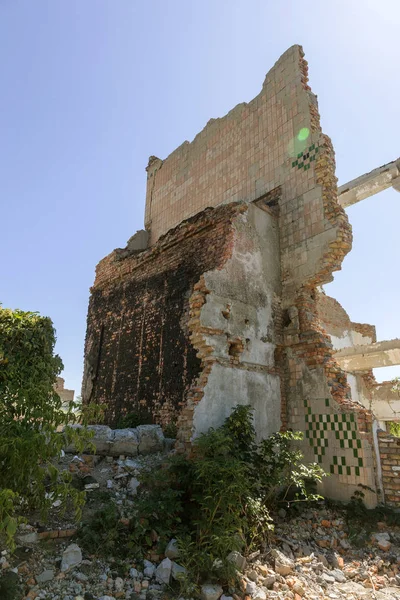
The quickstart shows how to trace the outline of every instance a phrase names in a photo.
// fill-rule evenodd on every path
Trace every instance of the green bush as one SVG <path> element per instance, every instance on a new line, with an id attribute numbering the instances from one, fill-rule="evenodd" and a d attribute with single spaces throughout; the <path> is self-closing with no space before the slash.
<path id="1" fill-rule="evenodd" d="M 44 518 L 56 498 L 62 500 L 62 506 L 72 505 L 78 514 L 84 501 L 84 495 L 70 486 L 70 473 L 60 473 L 53 463 L 65 444 L 73 442 L 79 449 L 83 445 L 85 436 L 67 425 L 76 422 L 72 405 L 66 413 L 62 409 L 62 403 L 54 388 L 55 379 L 63 367 L 60 357 L 54 354 L 55 333 L 51 320 L 40 316 L 36 313 L 0 308 L 0 460 L 1 468 L 0 491 L 0 532 L 6 535 L 8 543 L 12 545 L 12 540 L 23 513 L 31 509 L 40 509 Z M 57 428 L 67 424 L 64 436 L 57 432 Z"/>

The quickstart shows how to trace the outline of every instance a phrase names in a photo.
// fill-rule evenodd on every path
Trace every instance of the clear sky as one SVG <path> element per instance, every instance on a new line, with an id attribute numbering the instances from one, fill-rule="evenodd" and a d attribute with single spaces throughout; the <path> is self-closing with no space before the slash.
<path id="1" fill-rule="evenodd" d="M 57 330 L 57 350 L 64 361 L 66 386 L 80 392 L 87 305 L 96 263 L 116 247 L 124 246 L 128 238 L 143 225 L 147 157 L 153 154 L 163 158 L 186 139 L 190 141 L 211 117 L 222 116 L 238 103 L 251 100 L 259 91 L 267 71 L 284 51 L 295 42 L 303 45 L 310 68 L 310 83 L 319 100 L 323 131 L 331 136 L 336 150 L 339 184 L 400 156 L 400 76 L 400 0 L 342 0 L 316 2 L 305 0 L 0 0 L 0 205 L 0 300 L 3 306 L 37 311 L 52 318 Z M 399 280 L 400 236 L 400 195 L 392 189 L 348 209 L 354 232 L 354 249 L 326 291 L 337 298 L 355 321 L 375 323 L 379 340 L 400 337 Z M 384 379 L 400 373 L 396 367 Z"/>

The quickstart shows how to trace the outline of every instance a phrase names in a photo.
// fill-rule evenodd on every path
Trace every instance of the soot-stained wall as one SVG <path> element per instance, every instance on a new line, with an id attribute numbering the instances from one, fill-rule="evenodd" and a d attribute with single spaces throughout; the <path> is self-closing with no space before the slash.
<path id="1" fill-rule="evenodd" d="M 140 254 L 126 257 L 121 260 L 115 251 L 99 263 L 89 305 L 88 321 L 85 352 L 85 368 L 83 384 L 83 402 L 106 403 L 106 421 L 112 424 L 125 414 L 132 412 L 149 412 L 156 422 L 165 423 L 174 421 L 184 402 L 184 398 L 200 374 L 200 361 L 189 339 L 189 300 L 195 284 L 204 272 L 221 267 L 230 255 L 233 234 L 232 219 L 245 208 L 240 203 L 207 209 L 168 233 L 152 248 Z"/>

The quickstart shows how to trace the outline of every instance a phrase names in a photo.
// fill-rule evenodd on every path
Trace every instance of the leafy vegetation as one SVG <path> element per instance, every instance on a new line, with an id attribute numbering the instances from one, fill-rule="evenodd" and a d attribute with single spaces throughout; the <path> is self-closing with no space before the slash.
<path id="1" fill-rule="evenodd" d="M 189 572 L 187 581 L 182 582 L 186 592 L 191 592 L 203 579 L 229 581 L 234 575 L 234 569 L 227 557 L 232 550 L 249 551 L 266 543 L 273 526 L 270 511 L 281 505 L 287 506 L 299 501 L 320 499 L 318 495 L 308 492 L 308 480 L 319 481 L 325 474 L 317 464 L 303 465 L 303 455 L 294 446 L 302 435 L 289 432 L 275 435 L 257 445 L 251 407 L 237 406 L 222 426 L 200 436 L 195 442 L 190 457 L 171 456 L 161 469 L 146 472 L 142 478 L 129 523 L 122 538 L 118 538 L 118 551 L 123 554 L 127 551 L 145 555 L 153 551 L 163 551 L 168 540 L 177 537 L 181 553 L 180 562 Z M 81 542 L 91 552 L 100 550 L 115 552 L 117 537 L 114 532 L 120 531 L 117 508 L 107 509 L 112 521 L 111 533 L 107 541 L 106 515 L 99 514 L 81 530 Z"/>
<path id="2" fill-rule="evenodd" d="M 77 420 L 71 405 L 65 413 L 60 398 L 54 389 L 54 383 L 63 366 L 60 357 L 54 354 L 55 333 L 51 320 L 32 312 L 0 308 L 0 462 L 1 466 L 0 495 L 0 533 L 4 533 L 11 546 L 23 513 L 31 509 L 40 509 L 44 518 L 55 499 L 60 499 L 63 507 L 72 506 L 78 514 L 84 501 L 84 495 L 70 486 L 70 473 L 61 473 L 54 465 L 54 459 L 59 457 L 65 443 L 73 443 L 82 450 L 86 438 L 85 433 L 69 426 Z M 56 431 L 66 424 L 64 436 Z"/>

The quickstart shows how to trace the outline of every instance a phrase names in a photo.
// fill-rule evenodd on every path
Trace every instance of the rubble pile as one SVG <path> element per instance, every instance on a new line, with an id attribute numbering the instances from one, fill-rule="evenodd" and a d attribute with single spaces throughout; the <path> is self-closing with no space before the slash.
<path id="1" fill-rule="evenodd" d="M 274 517 L 275 527 L 273 534 L 268 533 L 268 543 L 264 549 L 251 553 L 231 552 L 227 557 L 237 569 L 237 580 L 225 586 L 213 581 L 205 582 L 196 592 L 204 600 L 341 600 L 400 600 L 400 526 L 392 525 L 387 521 L 353 522 L 344 508 L 330 506 L 322 504 L 288 512 L 282 508 Z M 190 600 L 190 596 L 181 585 L 187 574 L 180 560 L 178 543 L 174 538 L 163 548 L 149 552 L 145 560 L 135 559 L 136 553 L 102 559 L 84 549 L 78 534 L 78 525 L 62 516 L 59 501 L 55 499 L 49 523 L 41 527 L 32 515 L 28 523 L 20 527 L 16 538 L 17 548 L 12 555 L 6 548 L 1 551 L 0 600 L 32 600 Z M 65 454 L 57 465 L 71 472 L 75 486 L 87 491 L 87 501 L 82 518 L 83 523 L 87 522 L 105 497 L 118 507 L 122 525 L 126 525 L 132 515 L 143 472 L 159 468 L 164 464 L 169 441 L 162 440 L 157 429 L 148 425 L 139 434 L 113 434 L 113 439 L 130 445 L 138 440 L 142 451 L 133 455 L 83 455 Z M 4 584 L 19 590 L 13 595 L 4 595 Z"/>
<path id="2" fill-rule="evenodd" d="M 266 600 L 270 599 L 293 600 L 357 600 L 400 600 L 400 528 L 388 526 L 386 522 L 378 522 L 376 531 L 370 534 L 363 545 L 352 543 L 351 533 L 341 510 L 322 508 L 306 510 L 301 516 L 289 518 L 280 510 L 271 544 L 264 552 L 255 552 L 246 557 L 234 551 L 228 556 L 238 570 L 238 583 L 232 588 L 225 588 L 213 582 L 204 584 L 199 591 L 203 600 Z M 180 599 L 178 581 L 185 576 L 185 570 L 179 563 L 179 551 L 175 540 L 171 540 L 157 560 L 132 561 L 128 556 L 122 560 L 102 560 L 85 554 L 76 542 L 58 537 L 50 547 L 47 542 L 25 542 L 12 557 L 4 550 L 0 559 L 2 568 L 18 580 L 25 600 L 137 600 Z"/>

